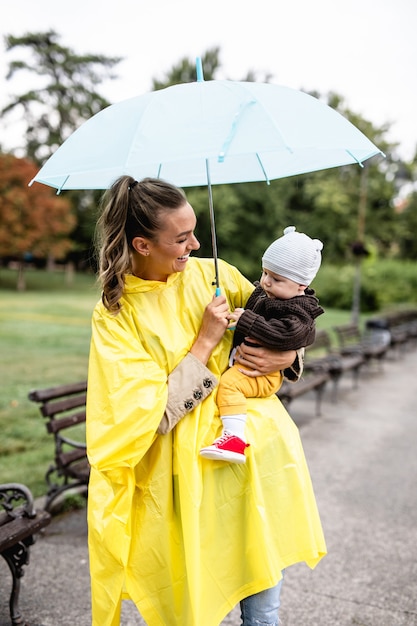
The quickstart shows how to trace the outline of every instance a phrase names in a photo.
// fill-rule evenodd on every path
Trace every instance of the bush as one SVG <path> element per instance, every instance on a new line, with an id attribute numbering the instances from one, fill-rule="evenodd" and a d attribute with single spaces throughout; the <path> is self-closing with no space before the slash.
<path id="1" fill-rule="evenodd" d="M 372 259 L 363 261 L 359 269 L 361 285 L 360 296 L 360 312 L 376 312 L 396 304 L 417 304 L 417 264 L 406 261 Z M 358 268 L 353 264 L 348 264 L 341 266 L 323 264 L 313 284 L 322 306 L 348 310 L 352 308 L 354 288 Z"/>

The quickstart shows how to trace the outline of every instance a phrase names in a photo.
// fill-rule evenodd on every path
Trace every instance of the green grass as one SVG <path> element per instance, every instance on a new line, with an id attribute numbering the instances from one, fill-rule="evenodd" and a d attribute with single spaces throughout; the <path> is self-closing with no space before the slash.
<path id="1" fill-rule="evenodd" d="M 66 284 L 64 273 L 27 272 L 28 290 L 23 292 L 12 291 L 16 272 L 0 270 L 0 331 L 1 353 L 0 424 L 1 429 L 0 450 L 0 482 L 23 482 L 31 488 L 36 496 L 46 493 L 44 475 L 53 457 L 53 445 L 37 406 L 26 398 L 32 388 L 53 386 L 85 379 L 87 375 L 87 365 L 90 337 L 90 322 L 92 310 L 99 296 L 99 292 L 93 276 L 74 276 L 72 284 Z"/>
<path id="2" fill-rule="evenodd" d="M 72 283 L 67 283 L 64 272 L 51 273 L 40 271 L 26 271 L 27 291 L 16 292 L 16 272 L 0 269 L 0 332 L 1 354 L 0 421 L 1 432 L 0 447 L 0 482 L 22 482 L 28 485 L 36 496 L 44 495 L 46 486 L 44 476 L 53 458 L 53 444 L 51 436 L 47 434 L 44 422 L 36 405 L 27 399 L 30 389 L 47 387 L 85 379 L 87 375 L 87 365 L 90 337 L 90 321 L 93 308 L 99 297 L 99 291 L 93 276 L 75 275 Z M 328 328 L 349 321 L 350 311 L 338 311 L 326 308 L 326 313 L 317 320 L 319 328 Z"/>

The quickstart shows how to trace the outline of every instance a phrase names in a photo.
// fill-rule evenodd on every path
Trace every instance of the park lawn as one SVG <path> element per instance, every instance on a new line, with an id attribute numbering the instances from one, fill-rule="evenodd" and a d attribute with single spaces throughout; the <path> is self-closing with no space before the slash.
<path id="1" fill-rule="evenodd" d="M 64 273 L 29 272 L 27 278 L 28 290 L 18 293 L 13 287 L 14 276 L 4 270 L 0 270 L 0 337 L 2 361 L 1 365 L 0 416 L 1 437 L 0 442 L 0 482 L 21 482 L 28 485 L 36 496 L 44 495 L 46 488 L 44 476 L 53 458 L 54 451 L 52 437 L 47 434 L 44 422 L 37 406 L 28 400 L 29 390 L 85 380 L 87 376 L 87 366 L 90 337 L 90 321 L 93 308 L 99 297 L 99 291 L 93 276 L 76 276 L 73 283 L 66 285 Z M 317 321 L 318 328 L 328 328 L 349 321 L 350 312 L 327 310 Z"/>
<path id="2" fill-rule="evenodd" d="M 28 400 L 28 392 L 34 388 L 52 386 L 87 379 L 87 362 L 91 332 L 90 325 L 92 310 L 99 297 L 99 293 L 94 277 L 82 278 L 67 286 L 63 274 L 49 276 L 48 282 L 39 286 L 39 292 L 32 289 L 33 281 L 28 280 L 28 291 L 17 292 L 9 288 L 1 289 L 5 273 L 4 269 L 0 274 L 0 331 L 1 355 L 0 420 L 1 431 L 0 448 L 0 482 L 22 482 L 28 485 L 37 497 L 46 493 L 44 476 L 53 458 L 53 441 L 46 431 L 44 422 L 36 405 Z M 33 273 L 34 278 L 39 281 L 38 274 Z"/>

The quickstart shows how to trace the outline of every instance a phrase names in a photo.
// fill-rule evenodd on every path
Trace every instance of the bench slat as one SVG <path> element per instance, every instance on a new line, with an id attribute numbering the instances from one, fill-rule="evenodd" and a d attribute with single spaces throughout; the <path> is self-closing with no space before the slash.
<path id="1" fill-rule="evenodd" d="M 47 402 L 54 399 L 69 395 L 78 394 L 82 392 L 87 390 L 87 382 L 85 381 L 75 383 L 62 385 L 44 389 L 32 390 L 29 394 L 29 400 L 40 403 L 43 402 Z"/>
<path id="2" fill-rule="evenodd" d="M 62 400 L 56 402 L 44 401 L 45 402 L 42 406 L 41 412 L 44 417 L 50 417 L 55 415 L 61 413 L 86 405 L 86 394 L 83 394 L 76 397 L 69 397 Z"/>
<path id="3" fill-rule="evenodd" d="M 86 414 L 85 410 L 66 417 L 62 417 L 58 419 L 54 419 L 49 421 L 46 425 L 47 430 L 50 434 L 54 434 L 60 431 L 85 422 L 86 420 Z"/>
<path id="4" fill-rule="evenodd" d="M 60 463 L 61 463 L 63 467 L 68 468 L 72 464 L 82 459 L 85 459 L 86 455 L 86 447 L 78 449 L 72 450 L 69 452 L 59 454 Z"/>
<path id="5" fill-rule="evenodd" d="M 2 553 L 17 543 L 30 536 L 38 533 L 43 528 L 49 524 L 51 520 L 51 515 L 45 511 L 38 511 L 35 518 L 22 517 L 18 517 L 1 526 L 0 527 L 0 553 Z"/>
<path id="6" fill-rule="evenodd" d="M 45 426 L 49 434 L 53 435 L 55 447 L 54 463 L 48 469 L 45 476 L 48 487 L 45 509 L 49 511 L 54 500 L 65 491 L 75 486 L 82 486 L 87 487 L 89 478 L 90 468 L 87 457 L 85 441 L 80 441 L 80 429 L 86 420 L 86 399 L 87 381 L 82 381 L 74 384 L 61 385 L 47 389 L 33 390 L 29 393 L 29 399 L 39 404 L 40 413 L 46 420 Z"/>

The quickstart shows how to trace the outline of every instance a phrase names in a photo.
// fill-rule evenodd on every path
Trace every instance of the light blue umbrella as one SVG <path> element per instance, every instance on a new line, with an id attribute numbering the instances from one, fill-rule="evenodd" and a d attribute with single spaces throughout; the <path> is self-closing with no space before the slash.
<path id="1" fill-rule="evenodd" d="M 145 177 L 162 178 L 181 187 L 208 185 L 214 261 L 218 289 L 217 251 L 211 185 L 218 184 L 269 180 L 355 163 L 360 165 L 369 158 L 382 152 L 352 124 L 335 110 L 306 93 L 278 85 L 252 82 L 204 81 L 200 59 L 197 59 L 197 81 L 173 86 L 113 104 L 92 117 L 71 135 L 45 163 L 33 180 L 56 188 L 59 192 L 66 189 L 106 189 L 121 175 L 128 174 L 139 180 Z"/>

